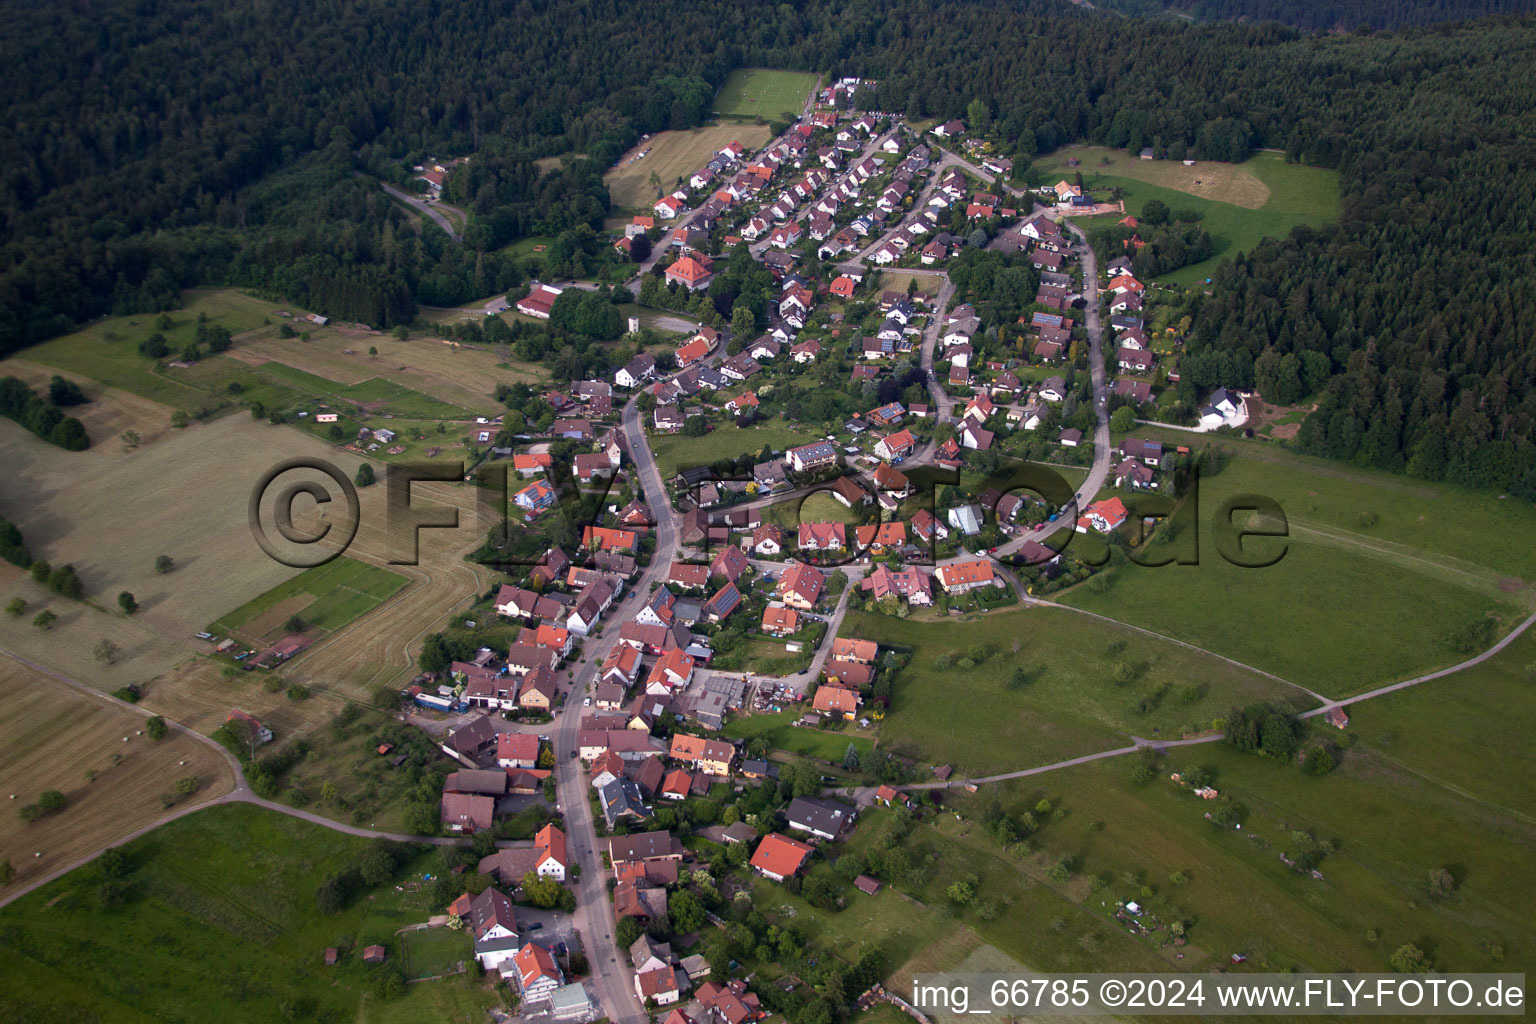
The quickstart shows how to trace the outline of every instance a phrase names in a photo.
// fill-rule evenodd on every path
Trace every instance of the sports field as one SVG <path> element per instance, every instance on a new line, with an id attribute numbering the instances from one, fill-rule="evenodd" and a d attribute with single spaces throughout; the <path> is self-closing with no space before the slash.
<path id="1" fill-rule="evenodd" d="M 815 73 L 764 69 L 738 69 L 731 72 L 715 97 L 715 113 L 725 116 L 792 121 L 800 115 L 819 78 Z"/>
<path id="2" fill-rule="evenodd" d="M 470 939 L 470 933 L 445 927 L 438 927 L 402 932 L 400 938 L 407 979 L 434 978 L 457 973 L 459 964 L 469 961 L 473 955 L 473 944 Z"/>
<path id="3" fill-rule="evenodd" d="M 55 870 L 158 819 L 180 807 L 218 797 L 230 789 L 233 780 L 226 760 L 218 751 L 184 734 L 171 733 L 158 742 L 143 735 L 146 717 L 101 698 L 84 694 L 8 658 L 0 658 L 0 699 L 7 711 L 0 719 L 0 776 L 15 799 L 0 818 L 0 861 L 11 861 L 20 883 Z M 20 819 L 17 808 L 34 802 L 42 791 L 52 789 L 66 794 L 65 809 L 27 824 Z M 175 795 L 175 781 L 182 778 L 197 778 L 200 789 L 191 796 Z M 175 799 L 170 809 L 161 802 L 164 795 Z"/>
<path id="4" fill-rule="evenodd" d="M 286 632 L 284 622 L 296 614 L 311 628 L 322 633 L 333 632 L 380 604 L 406 585 L 407 579 L 399 574 L 343 556 L 325 565 L 308 569 L 225 615 L 208 627 L 208 631 L 220 635 L 233 634 L 254 642 L 276 640 Z"/>
<path id="5" fill-rule="evenodd" d="M 723 148 L 736 140 L 749 150 L 757 150 L 771 137 L 766 125 L 724 123 L 708 125 L 687 131 L 667 131 L 656 134 L 622 156 L 618 165 L 604 176 L 614 206 L 649 212 L 658 197 L 658 186 L 651 184 L 651 175 L 656 175 L 663 194 L 675 189 Z"/>
<path id="6" fill-rule="evenodd" d="M 1140 214 L 1146 202 L 1155 199 L 1164 202 L 1172 211 L 1191 210 L 1202 213 L 1201 226 L 1211 234 L 1218 252 L 1211 259 L 1171 272 L 1158 280 L 1189 286 L 1209 278 L 1220 262 L 1242 251 L 1250 251 L 1265 237 L 1283 237 L 1298 224 L 1322 224 L 1336 219 L 1340 208 L 1337 171 L 1286 163 L 1281 153 L 1261 152 L 1240 164 L 1199 161 L 1191 168 L 1178 161 L 1144 161 L 1122 151 L 1074 145 L 1057 151 L 1039 165 L 1052 182 L 1081 172 L 1085 189 L 1107 199 L 1110 188 L 1119 186 L 1128 214 Z M 1066 164 L 1074 157 L 1081 162 L 1075 169 Z M 1103 219 L 1111 223 L 1119 217 Z"/>

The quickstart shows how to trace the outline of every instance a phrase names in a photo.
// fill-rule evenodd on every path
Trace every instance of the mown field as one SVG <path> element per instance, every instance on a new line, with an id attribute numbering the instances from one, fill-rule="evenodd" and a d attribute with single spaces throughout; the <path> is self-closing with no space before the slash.
<path id="1" fill-rule="evenodd" d="M 799 116 L 816 85 L 818 76 L 808 71 L 776 71 L 765 68 L 738 68 L 728 76 L 715 97 L 715 113 L 730 117 L 759 117 L 769 120 L 792 121 Z"/>
<path id="2" fill-rule="evenodd" d="M 766 445 L 778 451 L 817 439 L 809 428 L 793 427 L 781 421 L 772 421 L 741 430 L 730 424 L 717 424 L 714 430 L 703 437 L 693 438 L 681 434 L 655 434 L 649 440 L 662 479 L 669 478 L 682 468 L 697 465 L 706 465 L 721 459 L 733 459 L 744 453 L 758 454 Z"/>
<path id="3" fill-rule="evenodd" d="M 0 861 L 11 861 L 19 884 L 56 870 L 185 806 L 212 799 L 230 790 L 234 779 L 221 753 L 185 734 L 171 733 L 158 742 L 143 735 L 145 716 L 82 693 L 7 658 L 0 658 L 0 698 L 7 712 L 0 720 L 0 777 L 14 799 L 0 819 Z M 21 820 L 17 811 L 50 788 L 64 793 L 68 802 L 63 810 L 28 823 Z M 175 781 L 194 777 L 200 786 L 192 796 L 176 795 Z M 168 808 L 161 797 L 172 798 Z"/>
<path id="4" fill-rule="evenodd" d="M 1338 174 L 1334 171 L 1286 163 L 1280 153 L 1261 152 L 1239 165 L 1200 161 L 1190 168 L 1177 161 L 1142 161 L 1134 155 L 1098 147 L 1072 146 L 1059 150 L 1040 165 L 1051 182 L 1082 172 L 1084 188 L 1107 200 L 1110 188 L 1119 186 L 1129 214 L 1139 215 L 1148 200 L 1164 201 L 1171 210 L 1193 210 L 1202 214 L 1201 225 L 1211 233 L 1218 252 L 1211 258 L 1159 277 L 1160 282 L 1191 286 L 1209 278 L 1221 261 L 1241 251 L 1251 251 L 1263 237 L 1284 237 L 1296 224 L 1322 224 L 1337 218 L 1339 206 Z M 1076 157 L 1081 166 L 1069 169 L 1066 161 Z"/>
<path id="5" fill-rule="evenodd" d="M 104 905 L 102 869 L 93 864 L 65 876 L 0 911 L 0 984 L 12 1015 L 39 1021 L 101 1019 L 130 1021 L 295 1020 L 332 1021 L 426 1019 L 441 1006 L 457 1021 L 496 1002 L 488 986 L 463 992 L 464 982 L 418 984 L 396 1002 L 375 992 L 381 978 L 400 969 L 400 943 L 394 932 L 439 911 L 418 893 L 385 884 L 332 916 L 317 912 L 314 891 L 327 876 L 355 864 L 369 842 L 248 806 L 234 805 L 195 813 L 125 846 L 130 870 L 120 880 L 121 906 Z M 391 960 L 380 968 L 360 963 L 360 949 L 371 943 L 385 944 Z M 427 858 L 398 870 L 396 881 L 418 880 L 436 861 Z M 321 954 L 330 945 L 344 951 L 338 966 L 324 967 Z"/>
<path id="6" fill-rule="evenodd" d="M 631 208 L 648 212 L 658 197 L 657 188 L 650 183 L 651 174 L 657 175 L 663 192 L 669 192 L 706 163 L 722 148 L 737 140 L 750 151 L 760 148 L 771 136 L 766 125 L 719 123 L 685 131 L 666 131 L 658 133 L 625 154 L 617 167 L 608 171 L 604 178 L 615 207 Z M 634 159 L 637 154 L 648 150 L 646 157 Z"/>
<path id="7" fill-rule="evenodd" d="M 897 674 L 891 708 L 881 725 L 881 746 L 919 759 L 921 764 L 952 764 L 959 775 L 980 776 L 1027 768 L 1129 744 L 1131 734 L 1151 739 L 1174 739 L 1186 732 L 1206 729 L 1232 706 L 1270 698 L 1299 698 L 1305 708 L 1315 703 L 1294 688 L 1165 641 L 1064 610 L 1034 607 L 978 614 L 962 621 L 902 619 L 871 612 L 849 612 L 839 635 L 869 639 L 911 655 L 910 663 Z"/>
<path id="8" fill-rule="evenodd" d="M 269 643 L 286 633 L 285 624 L 290 616 L 298 615 L 310 629 L 331 633 L 382 603 L 409 582 L 399 574 L 343 556 L 325 565 L 309 569 L 228 613 L 210 625 L 207 631 L 220 635 L 234 634 Z"/>
<path id="9" fill-rule="evenodd" d="M 130 451 L 106 437 L 83 452 L 67 453 L 44 443 L 8 420 L 0 424 L 0 472 L 12 483 L 0 498 L 0 513 L 18 526 L 33 557 L 76 567 L 87 594 L 86 604 L 53 596 L 12 565 L 0 566 L 0 597 L 22 597 L 29 605 L 24 616 L 0 618 L 0 644 L 108 689 L 152 678 L 199 648 L 192 634 L 203 629 L 210 617 L 253 598 L 295 574 L 294 570 L 271 560 L 254 542 L 245 512 L 251 490 L 271 465 L 295 455 L 328 458 L 350 477 L 360 461 L 290 429 L 251 421 L 250 417 L 229 417 L 168 432 L 162 440 Z M 94 658 L 95 646 L 105 638 L 115 645 L 119 653 L 110 665 Z M 33 616 L 46 608 L 60 617 L 47 632 L 31 626 Z M 139 604 L 131 618 L 118 611 L 117 595 L 128 590 Z M 168 575 L 155 572 L 155 559 L 169 554 L 176 566 Z"/>
<path id="10" fill-rule="evenodd" d="M 1299 457 L 1260 443 L 1222 442 L 1236 455 L 1219 474 L 1202 479 L 1200 495 L 1200 565 L 1150 569 L 1128 563 L 1111 569 L 1107 592 L 1083 585 L 1061 594 L 1061 601 L 1179 638 L 1336 697 L 1460 662 L 1488 644 L 1480 640 L 1472 650 L 1458 649 L 1455 633 L 1491 617 L 1492 635 L 1501 635 L 1532 610 L 1536 567 L 1527 539 L 1536 535 L 1536 511 L 1509 500 Z M 1214 518 L 1223 500 L 1238 493 L 1271 496 L 1285 513 L 1291 533 L 1281 561 L 1258 570 L 1232 566 L 1215 551 Z"/>
<path id="11" fill-rule="evenodd" d="M 228 289 L 196 289 L 183 292 L 184 307 L 170 312 L 171 326 L 163 330 L 147 315 L 103 318 L 73 333 L 28 348 L 23 358 L 0 361 L 0 373 L 13 373 L 35 383 L 56 371 L 84 381 L 87 390 L 117 389 L 161 405 L 202 416 L 225 414 L 257 401 L 267 410 L 294 413 L 332 407 L 349 418 L 343 425 L 354 437 L 359 419 L 377 427 L 379 417 L 465 421 L 497 411 L 489 396 L 498 381 L 536 381 L 546 377 L 539 368 L 506 363 L 489 348 L 468 347 L 419 336 L 407 341 L 337 322 L 321 327 L 297 319 L 300 310 Z M 199 317 L 228 328 L 234 336 L 234 346 L 223 355 L 207 355 L 189 367 L 162 367 L 138 351 L 138 343 L 157 331 L 164 335 L 173 353 L 195 338 Z M 144 421 L 98 430 L 85 420 L 93 438 L 114 436 L 130 425 L 150 441 Z M 278 336 L 285 322 L 297 333 L 292 339 Z M 165 425 L 158 416 L 151 428 Z M 99 413 L 87 405 L 86 416 Z"/>

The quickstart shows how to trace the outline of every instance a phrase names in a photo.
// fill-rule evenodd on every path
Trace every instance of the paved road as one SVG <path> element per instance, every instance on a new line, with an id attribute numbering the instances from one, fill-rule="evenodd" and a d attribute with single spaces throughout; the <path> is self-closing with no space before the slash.
<path id="1" fill-rule="evenodd" d="M 405 192 L 390 184 L 381 182 L 381 186 L 388 194 L 412 207 L 429 217 L 436 223 L 456 242 L 462 242 L 462 236 L 449 220 L 433 205 L 412 194 Z"/>
<path id="2" fill-rule="evenodd" d="M 1066 227 L 1078 238 L 1078 251 L 1082 268 L 1086 328 L 1089 336 L 1089 361 L 1095 417 L 1093 460 L 1086 478 L 1076 490 L 1074 504 L 1077 509 L 1083 508 L 1109 481 L 1112 457 L 1112 449 L 1109 426 L 1107 373 L 1103 357 L 1103 344 L 1096 256 L 1081 230 L 1069 222 Z M 1020 534 L 998 549 L 998 556 L 1013 554 L 1028 541 L 1040 542 L 1072 523 L 1060 521 L 1054 523 L 1048 522 Z"/>
<path id="3" fill-rule="evenodd" d="M 645 436 L 636 395 L 623 406 L 621 422 L 639 483 L 657 520 L 657 541 L 652 560 L 625 597 L 610 611 L 604 636 L 589 639 L 574 670 L 572 691 L 555 724 L 556 784 L 571 846 L 583 875 L 574 885 L 578 903 L 574 919 L 594 969 L 590 980 L 594 996 L 600 1001 L 608 1018 L 620 1024 L 639 1024 L 649 1019 L 634 992 L 627 950 L 619 948 L 614 936 L 614 920 L 606 886 L 607 875 L 599 855 L 601 848 L 586 793 L 588 782 L 571 752 L 575 750 L 583 706 L 579 698 L 596 678 L 597 672 L 619 635 L 617 624 L 632 619 L 650 593 L 651 583 L 663 581 L 678 550 L 676 526 L 656 463 Z"/>
<path id="4" fill-rule="evenodd" d="M 937 422 L 944 422 L 953 418 L 954 401 L 937 377 L 934 367 L 935 349 L 944 329 L 944 322 L 956 288 L 945 273 L 922 338 L 920 358 L 920 368 L 928 375 L 926 385 L 932 406 L 931 413 Z M 932 446 L 924 457 L 932 457 Z"/>

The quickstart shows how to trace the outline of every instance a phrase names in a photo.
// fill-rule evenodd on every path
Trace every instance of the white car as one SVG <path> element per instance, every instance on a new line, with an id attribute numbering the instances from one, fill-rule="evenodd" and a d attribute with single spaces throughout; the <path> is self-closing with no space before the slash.
<path id="1" fill-rule="evenodd" d="M 585 698 L 584 697 L 583 706 L 591 706 L 592 702 L 592 698 L 590 696 Z"/>

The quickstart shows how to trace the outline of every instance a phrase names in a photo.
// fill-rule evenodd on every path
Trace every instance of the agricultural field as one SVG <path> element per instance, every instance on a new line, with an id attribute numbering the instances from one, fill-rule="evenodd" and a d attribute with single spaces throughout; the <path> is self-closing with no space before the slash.
<path id="1" fill-rule="evenodd" d="M 220 635 L 235 635 L 253 643 L 274 642 L 288 632 L 285 625 L 292 616 L 299 616 L 308 628 L 324 635 L 334 632 L 389 598 L 407 583 L 406 577 L 344 556 L 324 565 L 309 569 L 223 616 L 208 627 L 208 631 Z"/>
<path id="2" fill-rule="evenodd" d="M 0 659 L 0 697 L 8 711 L 0 720 L 0 777 L 15 800 L 0 818 L 0 861 L 11 861 L 19 884 L 57 870 L 170 814 L 225 794 L 234 784 L 228 762 L 220 751 L 181 732 L 171 732 L 157 742 L 143 734 L 146 716 L 102 698 L 85 694 L 7 657 Z M 69 801 L 62 810 L 27 823 L 17 813 L 20 806 L 33 803 L 41 792 L 52 789 L 62 792 Z M 193 795 L 176 795 L 175 781 L 194 777 L 200 786 Z"/>
<path id="3" fill-rule="evenodd" d="M 616 167 L 608 171 L 604 178 L 614 206 L 649 211 L 658 196 L 657 188 L 650 180 L 653 174 L 659 178 L 661 190 L 671 191 L 724 147 L 737 140 L 749 150 L 757 150 L 772 137 L 766 125 L 720 123 L 684 131 L 666 131 L 658 133 L 625 154 Z"/>
<path id="4" fill-rule="evenodd" d="M 1282 154 L 1261 151 L 1240 165 L 1201 161 L 1188 168 L 1178 161 L 1144 161 L 1123 152 L 1094 147 L 1072 146 L 1057 151 L 1039 165 L 1051 182 L 1082 172 L 1085 191 L 1102 193 L 1119 186 L 1129 214 L 1139 214 L 1148 200 L 1159 199 L 1172 210 L 1189 209 L 1202 213 L 1202 226 L 1211 233 L 1218 252 L 1212 258 L 1162 276 L 1161 282 L 1189 286 L 1209 278 L 1221 261 L 1241 251 L 1251 251 L 1263 237 L 1284 237 L 1297 224 L 1317 225 L 1337 219 L 1339 207 L 1338 172 L 1286 163 Z M 1081 166 L 1069 169 L 1066 161 L 1076 157 Z"/>
<path id="5" fill-rule="evenodd" d="M 714 112 L 722 116 L 792 121 L 799 117 L 820 78 L 815 73 L 768 69 L 737 69 L 732 71 L 715 97 Z"/>
<path id="6" fill-rule="evenodd" d="M 1316 704 L 1297 689 L 1200 653 L 1125 628 L 1060 609 L 1033 607 L 975 615 L 963 620 L 912 617 L 904 620 L 873 612 L 848 612 L 839 635 L 875 640 L 882 646 L 910 653 L 911 661 L 896 677 L 891 708 L 881 725 L 881 746 L 929 764 L 951 763 L 959 775 L 981 776 L 1038 766 L 1088 753 L 1129 745 L 1131 735 L 1166 740 L 1207 729 L 1233 705 L 1272 698 L 1299 698 L 1303 708 Z"/>
<path id="7" fill-rule="evenodd" d="M 811 428 L 791 426 L 779 419 L 742 429 L 729 424 L 715 424 L 715 429 L 701 438 L 689 437 L 681 433 L 652 435 L 649 440 L 661 478 L 668 479 L 685 467 L 709 464 L 722 459 L 733 459 L 744 453 L 758 454 L 766 445 L 778 451 L 818 439 Z"/>
<path id="8" fill-rule="evenodd" d="M 363 420 L 377 427 L 379 416 L 468 422 L 497 410 L 490 396 L 496 382 L 545 380 L 541 368 L 505 363 L 490 349 L 418 337 L 408 341 L 334 322 L 323 327 L 280 316 L 300 311 L 227 289 L 197 289 L 183 292 L 185 307 L 169 314 L 173 326 L 162 331 L 173 352 L 194 338 L 199 315 L 232 331 L 235 343 L 224 355 L 206 355 L 192 366 L 161 368 L 137 351 L 137 343 L 158 329 L 153 316 L 107 317 L 71 334 L 28 348 L 23 357 L 0 361 L 0 374 L 11 373 L 36 386 L 58 371 L 80 382 L 90 396 L 104 395 L 102 406 L 83 406 L 80 412 L 93 439 L 115 436 L 132 427 L 147 442 L 166 428 L 171 410 L 178 409 L 204 418 L 237 410 L 243 404 L 259 402 L 267 409 L 294 413 L 329 406 L 346 416 L 342 425 L 352 437 Z M 285 321 L 308 338 L 278 336 Z M 484 315 L 479 307 L 462 315 Z"/>
<path id="9" fill-rule="evenodd" d="M 394 1001 L 379 992 L 383 979 L 401 974 L 398 930 L 440 911 L 418 887 L 422 872 L 435 870 L 436 857 L 421 854 L 396 872 L 397 885 L 385 883 L 330 916 L 317 912 L 315 891 L 325 877 L 357 864 L 370 842 L 247 805 L 233 805 L 197 812 L 123 846 L 129 868 L 115 883 L 114 901 L 121 899 L 126 910 L 102 905 L 108 890 L 99 864 L 83 867 L 0 910 L 0 983 L 12 1012 L 36 1019 L 193 1020 L 400 1020 L 407 1007 L 419 1014 L 443 1004 L 461 1020 L 493 1002 L 459 991 L 465 983 L 454 979 L 442 993 L 417 993 L 439 983 L 401 986 Z M 380 967 L 361 964 L 360 949 L 371 943 L 385 944 L 390 960 Z M 342 949 L 340 964 L 326 968 L 321 957 L 328 945 Z M 93 951 L 87 959 L 78 954 L 84 945 Z"/>
<path id="10" fill-rule="evenodd" d="M 1222 442 L 1234 455 L 1219 474 L 1201 479 L 1200 565 L 1149 569 L 1126 563 L 1109 570 L 1107 590 L 1085 585 L 1063 592 L 1060 601 L 1169 635 L 1336 697 L 1461 662 L 1536 608 L 1536 561 L 1521 541 L 1536 525 L 1536 512 L 1515 502 L 1299 457 L 1258 443 Z M 1264 569 L 1237 568 L 1216 554 L 1212 519 L 1225 498 L 1239 494 L 1267 495 L 1278 502 L 1290 526 L 1283 559 Z M 1459 632 L 1489 620 L 1487 639 L 1474 631 L 1466 649 L 1456 646 Z"/>
<path id="11" fill-rule="evenodd" d="M 196 649 L 192 634 L 202 629 L 212 615 L 251 599 L 294 575 L 294 570 L 271 560 L 254 543 L 244 512 L 253 486 L 275 462 L 298 455 L 332 459 L 350 477 L 360 461 L 295 431 L 240 416 L 170 431 L 160 441 L 131 450 L 105 437 L 83 452 L 66 453 L 6 420 L 0 424 L 0 473 L 14 483 L 0 498 L 0 513 L 18 526 L 33 557 L 77 568 L 88 600 L 75 603 L 48 592 L 13 565 L 0 566 L 0 595 L 25 599 L 26 613 L 0 621 L 0 645 L 109 690 L 158 675 Z M 119 655 L 108 665 L 93 658 L 96 645 L 105 638 L 116 646 Z M 139 603 L 131 618 L 118 611 L 117 594 L 129 590 Z M 48 632 L 31 626 L 33 616 L 46 609 L 59 617 Z M 168 575 L 155 572 L 155 560 L 160 554 L 170 555 L 176 566 Z"/>

